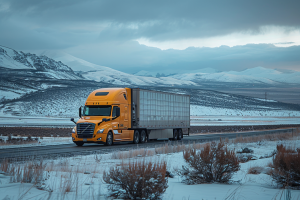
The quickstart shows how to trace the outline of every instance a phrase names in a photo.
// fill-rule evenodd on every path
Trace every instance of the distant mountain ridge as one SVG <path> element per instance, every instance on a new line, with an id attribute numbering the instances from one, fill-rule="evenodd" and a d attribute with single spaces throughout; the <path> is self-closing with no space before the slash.
<path id="1" fill-rule="evenodd" d="M 204 81 L 222 82 L 233 83 L 251 83 L 274 84 L 272 85 L 281 84 L 300 84 L 300 72 L 294 71 L 289 71 L 288 73 L 284 73 L 274 69 L 270 69 L 262 67 L 255 67 L 253 68 L 247 69 L 239 72 L 237 71 L 218 72 L 214 73 L 189 73 L 177 74 L 170 77 L 172 77 L 181 80 L 191 81 L 200 84 Z"/>
<path id="2" fill-rule="evenodd" d="M 75 75 L 72 69 L 63 63 L 59 61 L 55 61 L 55 60 L 46 56 L 37 56 L 36 54 L 26 53 L 25 53 L 21 51 L 17 51 L 6 47 L 0 46 L 0 67 L 8 68 L 13 69 L 33 69 L 41 71 L 54 71 L 65 72 L 70 73 Z"/>
<path id="3" fill-rule="evenodd" d="M 62 62 L 70 67 L 75 71 L 79 72 L 87 80 L 91 80 L 99 82 L 109 83 L 119 85 L 166 85 L 170 86 L 175 85 L 196 85 L 193 81 L 180 80 L 170 77 L 150 77 L 135 75 L 130 74 L 123 72 L 107 67 L 99 65 L 94 64 L 84 60 L 62 52 L 48 51 L 44 51 L 39 54 L 41 55 L 45 55 L 54 59 Z"/>
<path id="4" fill-rule="evenodd" d="M 60 83 L 63 81 L 81 80 L 84 78 L 77 74 L 69 67 L 63 63 L 55 60 L 46 56 L 37 56 L 36 54 L 26 53 L 21 51 L 17 51 L 7 47 L 0 46 L 0 71 L 1 69 L 0 78 L 0 102 L 5 100 L 18 98 L 23 95 L 40 90 L 46 89 L 50 87 L 59 87 L 64 86 Z"/>
<path id="5" fill-rule="evenodd" d="M 74 86 L 78 85 L 82 86 L 81 80 L 86 82 L 84 84 L 100 85 L 99 84 L 111 86 L 152 86 L 159 87 L 163 86 L 170 87 L 210 87 L 214 85 L 218 86 L 222 86 L 236 87 L 237 84 L 248 87 L 257 84 L 266 85 L 270 86 L 284 84 L 300 84 L 300 72 L 292 71 L 284 72 L 273 69 L 269 69 L 261 67 L 257 67 L 238 72 L 234 71 L 221 72 L 211 68 L 204 68 L 184 73 L 176 74 L 172 73 L 166 74 L 162 72 L 153 72 L 141 71 L 135 75 L 123 72 L 107 67 L 91 63 L 84 60 L 68 54 L 56 51 L 43 51 L 38 54 L 26 53 L 6 47 L 0 46 L 0 67 L 1 71 L 0 78 L 0 89 L 1 95 L 0 100 L 17 98 L 28 93 L 46 89 L 50 87 L 66 87 L 70 85 Z"/>

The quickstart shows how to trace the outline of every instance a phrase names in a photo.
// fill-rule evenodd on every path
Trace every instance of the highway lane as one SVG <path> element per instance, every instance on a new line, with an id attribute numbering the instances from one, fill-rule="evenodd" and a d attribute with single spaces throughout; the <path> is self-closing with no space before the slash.
<path id="1" fill-rule="evenodd" d="M 115 144 L 112 146 L 107 146 L 99 144 L 85 144 L 81 147 L 78 147 L 74 144 L 50 145 L 44 146 L 22 147 L 0 149 L 0 160 L 5 159 L 9 159 L 17 161 L 20 160 L 25 160 L 34 158 L 45 159 L 49 159 L 57 157 L 66 156 L 66 157 L 80 155 L 86 155 L 98 153 L 99 154 L 109 153 L 115 151 L 123 151 L 132 149 L 143 148 L 153 148 L 167 143 L 172 144 L 176 144 L 177 142 L 186 144 L 196 142 L 203 142 L 215 140 L 219 140 L 221 138 L 235 138 L 241 136 L 249 136 L 269 134 L 282 133 L 291 133 L 297 131 L 293 128 L 288 129 L 266 130 L 262 131 L 240 132 L 223 133 L 211 134 L 201 134 L 186 136 L 180 141 L 172 141 L 164 140 L 152 141 L 142 144 L 123 143 Z"/>

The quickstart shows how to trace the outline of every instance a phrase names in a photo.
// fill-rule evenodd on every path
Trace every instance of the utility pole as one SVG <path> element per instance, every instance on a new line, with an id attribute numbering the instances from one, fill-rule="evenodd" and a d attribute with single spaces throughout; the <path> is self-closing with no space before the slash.
<path id="1" fill-rule="evenodd" d="M 265 92 L 265 103 L 267 100 L 267 92 Z"/>
<path id="2" fill-rule="evenodd" d="M 267 92 L 265 92 L 265 110 L 267 110 L 266 103 L 267 105 Z"/>

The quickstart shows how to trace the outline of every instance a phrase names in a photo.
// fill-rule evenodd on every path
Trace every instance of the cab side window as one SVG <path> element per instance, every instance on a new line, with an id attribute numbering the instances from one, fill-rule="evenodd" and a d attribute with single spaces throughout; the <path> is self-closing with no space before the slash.
<path id="1" fill-rule="evenodd" d="M 114 106 L 116 107 L 113 107 L 112 117 L 116 117 L 116 108 L 118 107 Z"/>
<path id="2" fill-rule="evenodd" d="M 125 99 L 126 101 L 127 99 L 126 94 L 124 92 L 123 95 Z"/>
<path id="3" fill-rule="evenodd" d="M 112 113 L 112 117 L 119 117 L 120 115 L 120 108 L 118 106 L 114 106 L 113 109 Z"/>

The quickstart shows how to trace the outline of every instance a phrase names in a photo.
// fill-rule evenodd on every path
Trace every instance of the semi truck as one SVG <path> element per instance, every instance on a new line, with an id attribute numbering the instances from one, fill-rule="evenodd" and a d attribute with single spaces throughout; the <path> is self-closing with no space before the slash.
<path id="1" fill-rule="evenodd" d="M 143 143 L 152 140 L 163 139 L 181 140 L 183 137 L 183 130 L 188 133 L 190 128 L 190 95 L 177 94 L 134 88 L 102 88 L 91 92 L 87 98 L 85 105 L 79 108 L 79 120 L 75 123 L 74 118 L 70 119 L 76 124 L 72 131 L 72 140 L 77 146 L 81 146 L 85 143 L 95 143 L 104 144 L 109 146 L 117 142 L 133 142 L 134 144 Z"/>

